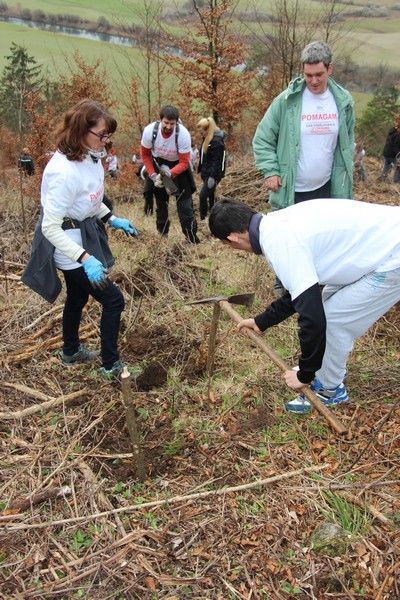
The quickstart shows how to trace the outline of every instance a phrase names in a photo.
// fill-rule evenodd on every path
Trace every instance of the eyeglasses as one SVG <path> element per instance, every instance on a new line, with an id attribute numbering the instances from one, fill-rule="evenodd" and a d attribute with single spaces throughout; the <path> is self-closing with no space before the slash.
<path id="1" fill-rule="evenodd" d="M 111 138 L 113 134 L 112 133 L 100 134 L 97 133 L 91 130 L 88 131 L 97 137 L 102 141 L 107 141 Z"/>

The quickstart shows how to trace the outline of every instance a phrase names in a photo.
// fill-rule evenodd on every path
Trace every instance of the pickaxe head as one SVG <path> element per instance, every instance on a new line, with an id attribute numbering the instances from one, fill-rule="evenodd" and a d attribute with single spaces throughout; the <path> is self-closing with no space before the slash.
<path id="1" fill-rule="evenodd" d="M 186 304 L 192 305 L 199 304 L 213 304 L 217 303 L 221 301 L 225 301 L 230 303 L 240 305 L 249 306 L 253 303 L 254 299 L 254 292 L 250 293 L 238 294 L 227 296 L 218 296 L 200 299 Z"/>

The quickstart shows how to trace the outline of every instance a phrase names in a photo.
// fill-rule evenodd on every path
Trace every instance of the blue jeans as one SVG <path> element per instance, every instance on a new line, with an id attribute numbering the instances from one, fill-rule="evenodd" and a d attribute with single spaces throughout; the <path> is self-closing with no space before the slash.
<path id="1" fill-rule="evenodd" d="M 77 352 L 80 344 L 79 329 L 83 309 L 87 302 L 90 295 L 102 305 L 102 313 L 100 326 L 102 366 L 109 370 L 119 358 L 118 345 L 118 339 L 120 324 L 120 317 L 124 307 L 124 298 L 119 288 L 110 281 L 104 290 L 92 287 L 82 267 L 75 269 L 63 271 L 67 290 L 67 294 L 63 314 L 63 352 L 67 355 L 72 355 Z"/>

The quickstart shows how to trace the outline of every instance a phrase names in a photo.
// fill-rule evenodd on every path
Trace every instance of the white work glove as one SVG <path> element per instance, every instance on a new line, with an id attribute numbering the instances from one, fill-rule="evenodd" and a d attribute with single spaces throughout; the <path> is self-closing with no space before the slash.
<path id="1" fill-rule="evenodd" d="M 215 179 L 211 177 L 209 177 L 207 181 L 207 185 L 208 189 L 212 189 L 215 185 Z"/>
<path id="2" fill-rule="evenodd" d="M 154 174 L 153 172 L 150 176 L 149 174 L 149 178 L 153 181 L 154 184 L 156 180 L 158 175 L 155 171 Z"/>
<path id="3" fill-rule="evenodd" d="M 171 171 L 169 167 L 167 165 L 163 164 L 160 168 L 161 173 L 162 173 L 168 176 L 169 177 L 171 177 Z"/>
<path id="4" fill-rule="evenodd" d="M 162 179 L 162 175 L 161 174 L 157 174 L 156 178 L 154 179 L 154 183 L 155 187 L 159 188 L 163 188 L 164 186 Z"/>

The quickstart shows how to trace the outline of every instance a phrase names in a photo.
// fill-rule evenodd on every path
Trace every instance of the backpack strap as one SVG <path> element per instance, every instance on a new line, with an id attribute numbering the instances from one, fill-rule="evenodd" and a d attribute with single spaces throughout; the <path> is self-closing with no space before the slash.
<path id="1" fill-rule="evenodd" d="M 154 143 L 158 133 L 160 122 L 158 119 L 154 124 L 152 134 L 152 147 L 154 147 Z"/>

